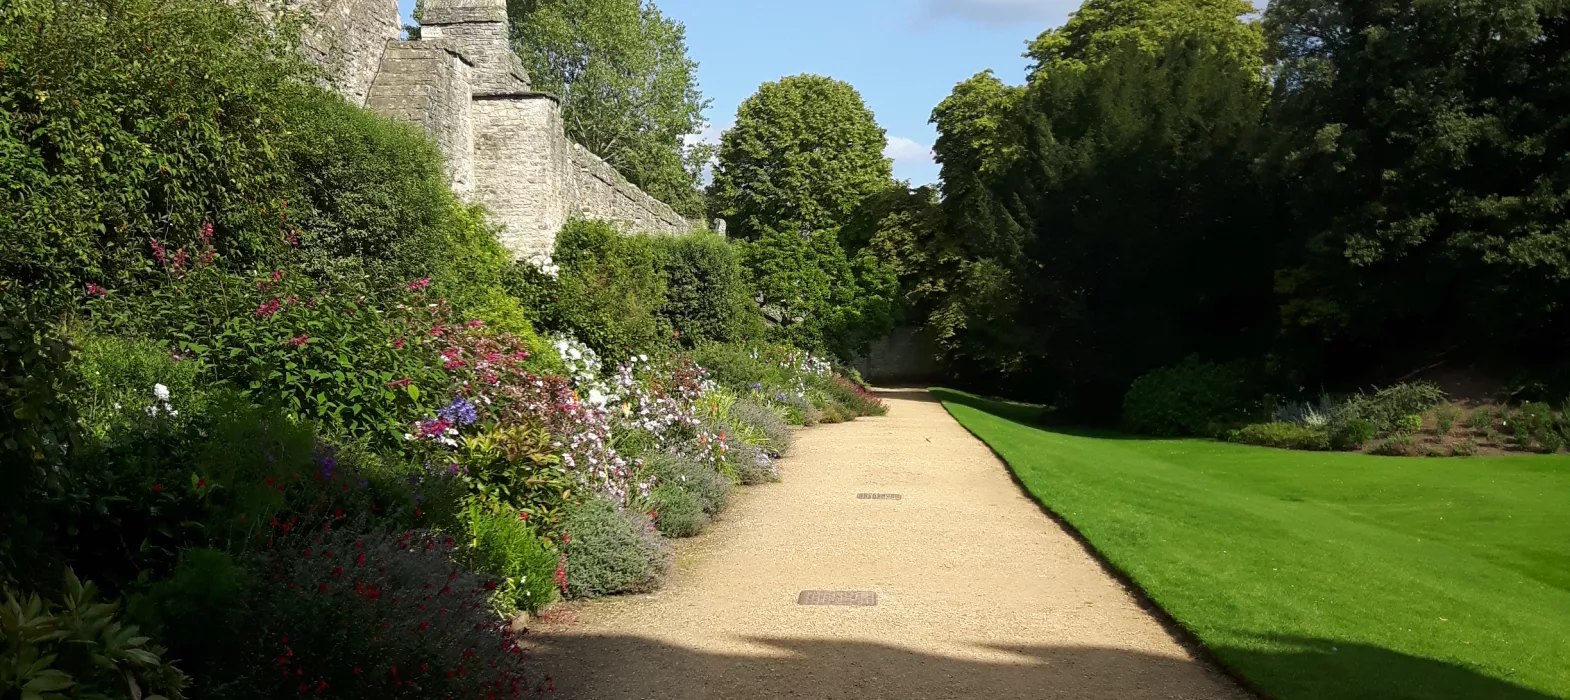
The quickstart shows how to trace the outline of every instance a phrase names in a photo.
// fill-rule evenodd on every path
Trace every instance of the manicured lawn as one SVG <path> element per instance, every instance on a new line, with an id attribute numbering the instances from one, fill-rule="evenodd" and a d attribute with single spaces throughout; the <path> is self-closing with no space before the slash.
<path id="1" fill-rule="evenodd" d="M 1030 425 L 1027 409 L 936 388 L 932 390 L 959 422 L 999 452 L 1035 498 L 1082 533 L 1111 564 L 1128 575 L 1223 662 L 1275 699 L 1570 698 L 1570 457 L 1535 456 L 1461 459 L 1388 458 L 1349 454 L 1293 452 L 1198 440 L 1153 440 L 1062 432 Z"/>

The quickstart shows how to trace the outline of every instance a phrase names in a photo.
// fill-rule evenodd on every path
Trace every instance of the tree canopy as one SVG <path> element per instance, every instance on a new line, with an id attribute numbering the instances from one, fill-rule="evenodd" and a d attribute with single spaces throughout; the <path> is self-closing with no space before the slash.
<path id="1" fill-rule="evenodd" d="M 683 137 L 701 131 L 708 103 L 697 84 L 697 63 L 688 56 L 684 25 L 665 16 L 654 3 L 643 0 L 510 0 L 508 8 L 514 45 L 537 89 L 560 96 L 567 135 L 618 169 L 627 179 L 688 217 L 702 218 L 701 172 L 713 153 L 709 147 L 687 147 Z"/>
<path id="2" fill-rule="evenodd" d="M 889 188 L 893 182 L 890 161 L 882 155 L 887 138 L 857 91 L 847 83 L 816 75 L 798 75 L 767 83 L 739 106 L 735 127 L 724 134 L 708 192 L 711 213 L 727 220 L 732 236 L 748 239 L 758 238 L 764 230 L 790 220 L 815 231 L 839 227 L 867 197 Z"/>

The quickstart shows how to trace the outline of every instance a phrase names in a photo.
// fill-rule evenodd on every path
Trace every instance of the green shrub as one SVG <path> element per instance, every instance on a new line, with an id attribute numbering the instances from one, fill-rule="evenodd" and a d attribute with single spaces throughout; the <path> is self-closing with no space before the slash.
<path id="1" fill-rule="evenodd" d="M 1215 435 L 1226 427 L 1244 421 L 1249 398 L 1246 378 L 1238 369 L 1190 358 L 1176 366 L 1152 371 L 1135 381 L 1125 397 L 1123 414 L 1126 427 L 1136 433 L 1161 436 L 1197 435 Z"/>
<path id="2" fill-rule="evenodd" d="M 846 415 L 847 419 L 862 416 L 879 416 L 887 414 L 887 408 L 884 402 L 859 382 L 837 375 L 816 383 L 822 391 L 840 407 Z"/>
<path id="3" fill-rule="evenodd" d="M 532 526 L 513 511 L 504 509 L 487 512 L 477 508 L 470 514 L 469 523 L 475 554 L 475 571 L 500 579 L 493 601 L 502 612 L 523 611 L 535 614 L 555 600 L 558 589 L 555 578 L 560 559 L 559 553 L 551 543 L 538 535 Z"/>
<path id="4" fill-rule="evenodd" d="M 183 669 L 197 679 L 233 673 L 237 670 L 215 666 L 224 662 L 223 655 L 213 652 L 233 643 L 234 631 L 243 625 L 241 602 L 245 585 L 244 572 L 227 553 L 216 549 L 194 548 L 182 553 L 179 564 L 169 578 L 153 583 L 147 590 L 128 598 L 127 616 L 152 637 L 168 645 L 171 657 L 179 659 Z"/>
<path id="5" fill-rule="evenodd" d="M 630 510 L 620 509 L 604 498 L 592 497 L 568 508 L 563 527 L 566 537 L 567 571 L 567 592 L 570 597 L 583 598 L 625 593 L 647 592 L 656 589 L 667 574 L 672 562 L 671 551 L 647 516 Z"/>
<path id="6" fill-rule="evenodd" d="M 793 436 L 785 420 L 775 411 L 748 399 L 741 399 L 731 405 L 728 411 L 728 417 L 731 421 L 751 427 L 764 437 L 760 446 L 776 458 L 785 456 L 789 451 L 793 441 Z"/>
<path id="7" fill-rule="evenodd" d="M 1435 409 L 1436 435 L 1444 437 L 1450 434 L 1460 413 L 1460 409 L 1454 405 L 1446 403 L 1441 405 Z"/>
<path id="8" fill-rule="evenodd" d="M 0 412 L 0 459 L 9 465 L 0 472 L 0 491 L 10 496 L 18 495 L 23 485 L 36 477 L 47 478 L 50 470 L 43 468 L 61 462 L 78 435 L 77 413 L 69 398 L 78 388 L 78 374 L 71 368 L 74 349 L 69 339 L 29 311 L 0 296 L 0 396 L 4 397 Z"/>
<path id="9" fill-rule="evenodd" d="M 1409 435 L 1413 435 L 1421 431 L 1422 425 L 1422 419 L 1421 415 L 1414 414 L 1405 416 L 1397 420 L 1393 432 L 1398 434 Z"/>
<path id="10" fill-rule="evenodd" d="M 657 267 L 655 249 L 648 236 L 625 236 L 612 225 L 601 221 L 573 221 L 557 235 L 554 263 L 538 260 L 517 262 L 507 281 L 507 289 L 535 314 L 533 319 L 543 330 L 572 334 L 606 358 L 617 359 L 636 354 L 656 352 L 670 343 L 675 333 L 660 312 L 665 306 L 665 280 Z"/>
<path id="11" fill-rule="evenodd" d="M 208 396 L 200 362 L 185 360 L 173 353 L 168 345 L 144 339 L 129 339 L 83 331 L 73 334 L 73 342 L 79 350 L 74 361 L 75 372 L 82 378 L 82 389 L 72 397 L 85 424 L 98 438 L 106 438 L 111 430 L 142 422 L 150 410 L 157 412 L 171 411 L 186 424 L 206 410 Z M 161 399 L 155 392 L 167 393 L 168 399 Z"/>
<path id="12" fill-rule="evenodd" d="M 657 452 L 645 458 L 644 469 L 662 485 L 670 486 L 693 494 L 701 505 L 702 512 L 712 515 L 721 512 L 728 503 L 732 482 L 711 466 L 682 455 L 666 452 Z"/>
<path id="13" fill-rule="evenodd" d="M 1552 429 L 1544 429 L 1533 435 L 1541 451 L 1546 454 L 1554 454 L 1559 452 L 1565 446 L 1565 441 L 1561 434 Z"/>
<path id="14" fill-rule="evenodd" d="M 1478 443 L 1474 440 L 1470 438 L 1466 438 L 1452 446 L 1452 456 L 1472 456 L 1476 454 L 1479 447 Z"/>
<path id="15" fill-rule="evenodd" d="M 1374 445 L 1369 451 L 1372 454 L 1387 456 L 1407 456 L 1412 454 L 1415 447 L 1415 439 L 1410 434 L 1402 434 L 1383 439 Z"/>
<path id="16" fill-rule="evenodd" d="M 1376 428 L 1371 420 L 1359 418 L 1352 418 L 1333 422 L 1329 434 L 1331 449 L 1342 450 L 1352 450 L 1359 449 L 1376 435 Z"/>
<path id="17" fill-rule="evenodd" d="M 650 500 L 654 508 L 655 523 L 660 533 L 666 537 L 675 538 L 691 537 L 699 534 L 708 522 L 701 499 L 695 494 L 683 488 L 679 484 L 663 483 L 651 491 Z"/>
<path id="18" fill-rule="evenodd" d="M 1399 432 L 1402 428 L 1402 421 L 1413 415 L 1420 415 L 1445 400 L 1445 394 L 1436 385 L 1426 382 L 1410 382 L 1398 384 L 1379 390 L 1372 394 L 1358 394 L 1348 398 L 1342 405 L 1339 416 L 1343 421 L 1358 418 L 1371 421 L 1379 433 Z"/>
<path id="19" fill-rule="evenodd" d="M 1466 425 L 1476 433 L 1487 436 L 1492 436 L 1494 432 L 1494 427 L 1497 414 L 1495 408 L 1488 406 L 1479 406 L 1467 417 Z"/>
<path id="20" fill-rule="evenodd" d="M 748 340 L 762 335 L 764 328 L 762 317 L 750 294 L 735 246 L 721 236 L 706 231 L 678 236 L 657 236 L 652 238 L 659 270 L 664 278 L 665 298 L 659 314 L 679 334 L 682 344 L 689 347 L 708 342 L 731 342 Z"/>
<path id="21" fill-rule="evenodd" d="M 1237 441 L 1247 444 L 1288 449 L 1319 451 L 1330 449 L 1330 438 L 1324 430 L 1311 428 L 1290 423 L 1274 422 L 1270 423 L 1248 425 L 1237 431 Z"/>
<path id="22" fill-rule="evenodd" d="M 458 457 L 458 480 L 465 485 L 470 500 L 489 509 L 503 509 L 526 514 L 534 527 L 541 529 L 544 534 L 554 534 L 564 514 L 566 505 L 579 485 L 577 477 L 566 472 L 553 444 L 556 440 L 544 430 L 536 427 L 522 426 L 502 429 L 465 439 Z"/>
<path id="23" fill-rule="evenodd" d="M 186 680 L 184 674 L 160 658 L 164 651 L 139 634 L 138 627 L 127 625 L 116 619 L 117 605 L 99 602 L 97 588 L 90 582 L 83 584 L 70 569 L 66 571 L 63 604 L 57 605 L 34 594 L 22 595 L 6 587 L 4 605 L 0 607 L 0 630 L 5 634 L 0 647 L 0 695 L 31 700 L 47 698 L 138 698 L 182 700 Z"/>
<path id="24" fill-rule="evenodd" d="M 0 288 L 67 301 L 80 299 L 86 282 L 120 288 L 148 269 L 149 240 L 158 241 L 172 256 L 201 240 L 205 221 L 214 225 L 221 254 L 228 264 L 245 266 L 277 253 L 290 227 L 282 220 L 287 166 L 277 152 L 286 141 L 296 94 L 309 90 L 313 71 L 298 52 L 295 26 L 287 21 L 272 26 L 253 11 L 254 4 L 211 0 L 16 0 L 5 4 L 0 23 L 0 175 L 9 192 L 28 195 L 0 198 Z"/>

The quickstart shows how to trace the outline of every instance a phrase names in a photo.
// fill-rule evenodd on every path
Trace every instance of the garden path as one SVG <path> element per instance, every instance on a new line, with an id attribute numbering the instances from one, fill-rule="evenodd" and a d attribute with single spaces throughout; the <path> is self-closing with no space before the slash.
<path id="1" fill-rule="evenodd" d="M 1136 700 L 1143 698 L 1248 698 L 1233 683 L 1187 652 L 1072 536 L 1023 495 L 1002 463 L 923 390 L 889 390 L 889 416 L 802 430 L 792 454 L 781 463 L 783 483 L 743 490 L 724 517 L 699 537 L 678 544 L 679 568 L 668 586 L 658 593 L 559 606 L 536 632 L 540 668 L 552 674 L 559 696 L 587 700 L 630 698 L 735 699 L 809 698 L 910 700 L 920 698 L 1056 698 Z M 802 590 L 873 591 L 875 607 L 811 606 L 796 603 Z M 858 499 L 858 493 L 895 493 L 901 500 Z"/>

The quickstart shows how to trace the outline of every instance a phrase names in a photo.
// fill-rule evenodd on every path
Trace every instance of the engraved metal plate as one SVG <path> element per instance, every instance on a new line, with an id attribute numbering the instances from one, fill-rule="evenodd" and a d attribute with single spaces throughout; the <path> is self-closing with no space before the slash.
<path id="1" fill-rule="evenodd" d="M 902 494 L 886 493 L 859 493 L 856 498 L 863 500 L 902 500 Z"/>
<path id="2" fill-rule="evenodd" d="M 799 593 L 797 602 L 800 605 L 877 606 L 877 593 L 870 591 L 846 591 L 806 590 Z"/>

